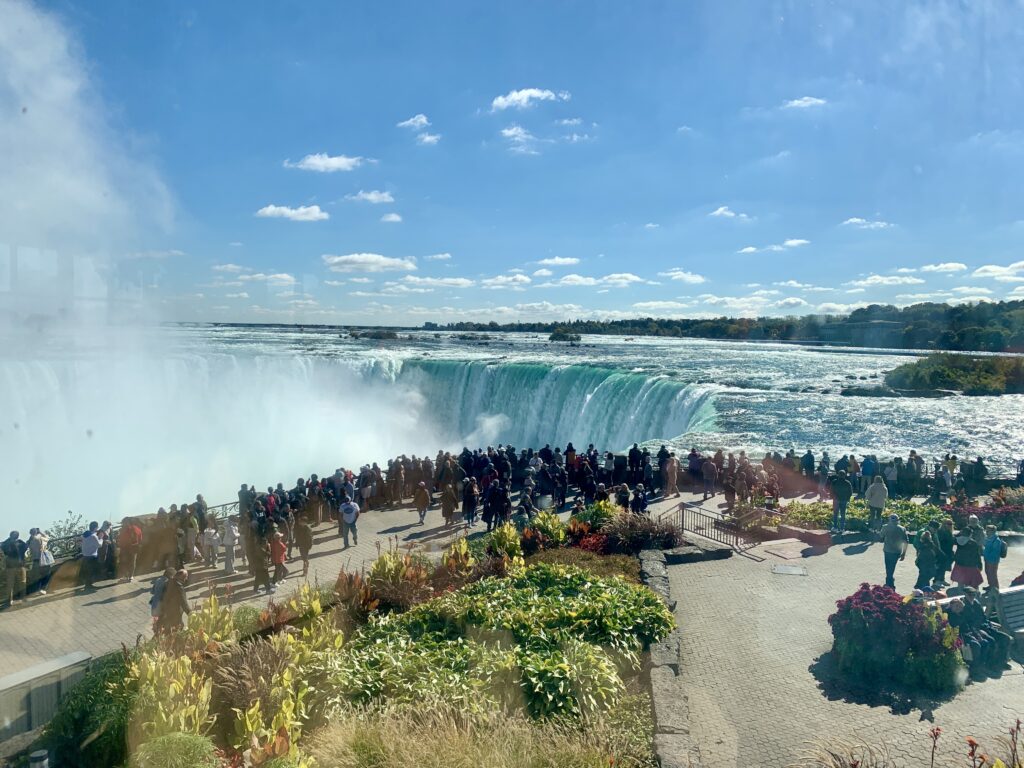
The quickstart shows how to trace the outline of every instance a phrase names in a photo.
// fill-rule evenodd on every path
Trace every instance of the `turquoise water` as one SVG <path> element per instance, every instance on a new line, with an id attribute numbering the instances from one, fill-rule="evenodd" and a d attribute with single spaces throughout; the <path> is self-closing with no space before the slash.
<path id="1" fill-rule="evenodd" d="M 500 443 L 523 447 L 547 442 L 621 451 L 633 442 L 670 443 L 679 448 L 786 449 L 904 455 L 912 448 L 929 457 L 943 454 L 982 455 L 996 470 L 1009 471 L 1024 445 L 1024 396 L 930 399 L 849 398 L 837 394 L 844 383 L 868 384 L 912 356 L 873 350 L 832 350 L 781 345 L 645 338 L 593 337 L 573 348 L 550 344 L 541 335 L 517 334 L 466 342 L 448 334 L 404 333 L 398 342 L 341 339 L 338 330 L 250 327 L 175 326 L 125 338 L 37 344 L 27 354 L 0 353 L 0 453 L 17 525 L 45 523 L 72 509 L 102 520 L 191 499 L 200 491 L 212 502 L 233 498 L 239 482 L 265 485 L 396 455 Z"/>

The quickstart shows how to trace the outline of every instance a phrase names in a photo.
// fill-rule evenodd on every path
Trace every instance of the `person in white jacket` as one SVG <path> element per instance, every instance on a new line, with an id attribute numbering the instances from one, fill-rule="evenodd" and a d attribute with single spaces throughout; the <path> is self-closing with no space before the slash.
<path id="1" fill-rule="evenodd" d="M 234 564 L 235 550 L 236 545 L 239 541 L 239 532 L 237 519 L 233 517 L 226 522 L 223 540 L 224 550 L 224 570 L 226 574 L 235 574 Z"/>
<path id="2" fill-rule="evenodd" d="M 880 528 L 881 524 L 881 520 L 888 497 L 888 489 L 881 475 L 875 475 L 873 482 L 868 486 L 864 497 L 870 511 L 869 528 L 873 530 Z"/>
<path id="3" fill-rule="evenodd" d="M 202 544 L 206 565 L 212 567 L 216 567 L 219 550 L 220 549 L 221 539 L 215 524 L 211 519 L 202 535 Z"/>

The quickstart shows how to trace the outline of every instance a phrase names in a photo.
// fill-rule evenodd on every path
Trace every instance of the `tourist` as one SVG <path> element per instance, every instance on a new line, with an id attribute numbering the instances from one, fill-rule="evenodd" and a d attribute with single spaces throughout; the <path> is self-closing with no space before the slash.
<path id="1" fill-rule="evenodd" d="M 358 505 L 352 502 L 348 494 L 343 491 L 340 496 L 339 515 L 339 532 L 343 539 L 345 549 L 349 548 L 349 536 L 352 536 L 353 544 L 358 545 L 358 539 L 357 523 L 360 512 Z"/>
<path id="2" fill-rule="evenodd" d="M 426 514 L 431 502 L 430 494 L 426 487 L 425 481 L 418 482 L 413 494 L 413 502 L 419 516 L 419 524 L 424 526 Z"/>
<path id="3" fill-rule="evenodd" d="M 845 533 L 845 527 L 847 508 L 853 493 L 853 486 L 847 478 L 846 470 L 839 470 L 836 477 L 832 480 L 831 489 L 833 500 L 833 518 L 832 533 Z"/>
<path id="4" fill-rule="evenodd" d="M 978 588 L 983 583 L 982 569 L 981 546 L 972 535 L 969 527 L 959 532 L 956 537 L 956 550 L 954 556 L 954 564 L 951 576 L 952 580 L 962 589 L 967 586 Z"/>
<path id="5" fill-rule="evenodd" d="M 135 519 L 126 517 L 122 521 L 117 537 L 118 559 L 122 582 L 130 583 L 134 581 L 137 562 L 143 539 L 142 530 Z"/>
<path id="6" fill-rule="evenodd" d="M 735 482 L 735 489 L 736 497 L 740 504 L 745 504 L 748 499 L 748 488 L 746 479 L 746 475 L 744 472 L 740 472 L 737 476 Z"/>
<path id="7" fill-rule="evenodd" d="M 276 592 L 276 586 L 271 583 L 268 564 L 270 555 L 268 542 L 264 535 L 258 534 L 253 536 L 249 554 L 249 563 L 254 579 L 254 595 L 260 595 L 264 589 L 271 594 Z"/>
<path id="8" fill-rule="evenodd" d="M 968 524 L 963 532 L 971 537 L 980 547 L 984 545 L 985 539 L 985 530 L 981 527 L 978 516 L 973 514 L 968 517 Z"/>
<path id="9" fill-rule="evenodd" d="M 7 594 L 7 606 L 19 605 L 25 597 L 26 587 L 26 556 L 28 552 L 28 545 L 21 539 L 18 531 L 11 531 L 8 538 L 0 545 L 5 561 Z"/>
<path id="10" fill-rule="evenodd" d="M 167 585 L 174 575 L 175 569 L 169 567 L 164 570 L 161 576 L 157 577 L 154 581 L 151 588 L 151 595 L 149 603 L 154 634 L 158 633 L 157 623 L 160 616 L 160 604 Z"/>
<path id="11" fill-rule="evenodd" d="M 1008 553 L 1007 543 L 998 536 L 996 525 L 985 525 L 986 537 L 982 551 L 987 588 L 994 596 L 999 590 L 998 571 L 1000 560 L 1006 557 Z"/>
<path id="12" fill-rule="evenodd" d="M 602 479 L 605 484 L 610 484 L 614 481 L 615 461 L 615 454 L 609 451 L 605 455 L 603 467 Z"/>
<path id="13" fill-rule="evenodd" d="M 608 502 L 610 498 L 604 482 L 597 485 L 594 497 L 595 503 L 602 502 Z"/>
<path id="14" fill-rule="evenodd" d="M 186 505 L 182 505 L 182 510 L 181 527 L 184 532 L 184 540 L 183 561 L 187 563 L 198 560 L 200 556 L 198 551 L 197 544 L 200 531 L 199 530 L 198 521 L 193 511 Z"/>
<path id="15" fill-rule="evenodd" d="M 616 495 L 616 502 L 624 511 L 628 511 L 630 507 L 630 492 L 627 484 L 623 482 L 618 488 Z"/>
<path id="16" fill-rule="evenodd" d="M 100 548 L 97 557 L 97 568 L 98 578 L 113 578 L 115 575 L 115 568 L 114 545 L 112 539 L 112 524 L 108 521 L 104 521 L 97 532 L 97 536 L 100 542 Z"/>
<path id="17" fill-rule="evenodd" d="M 936 572 L 936 564 L 938 560 L 939 553 L 937 545 L 931 531 L 926 529 L 920 533 L 917 539 L 915 564 L 918 569 L 918 577 L 914 588 L 926 591 L 931 591 Z"/>
<path id="18" fill-rule="evenodd" d="M 880 475 L 875 475 L 873 480 L 864 493 L 864 497 L 869 509 L 869 528 L 876 531 L 881 525 L 882 516 L 888 499 L 889 493 L 888 489 L 883 479 Z"/>
<path id="19" fill-rule="evenodd" d="M 272 536 L 270 542 L 270 553 L 271 563 L 274 567 L 274 571 L 272 577 L 272 584 L 276 585 L 285 579 L 288 575 L 288 571 L 285 564 L 287 559 L 287 545 L 282 531 L 276 531 Z"/>
<path id="20" fill-rule="evenodd" d="M 809 448 L 801 458 L 799 466 L 802 475 L 809 479 L 813 478 L 815 471 L 815 456 Z"/>
<path id="21" fill-rule="evenodd" d="M 1009 635 L 994 626 L 985 615 L 984 610 L 977 598 L 977 589 L 969 586 L 964 588 L 962 607 L 951 611 L 949 618 L 950 624 L 958 629 L 962 640 L 972 651 L 971 666 L 987 665 L 1001 670 L 1007 664 L 1012 639 Z"/>
<path id="22" fill-rule="evenodd" d="M 223 541 L 224 551 L 224 572 L 230 576 L 235 573 L 234 561 L 235 557 L 235 548 L 239 541 L 239 530 L 237 518 L 233 516 L 226 521 Z"/>
<path id="23" fill-rule="evenodd" d="M 703 500 L 707 500 L 708 497 L 714 498 L 716 494 L 716 485 L 718 477 L 718 468 L 714 461 L 706 459 L 702 462 L 701 473 L 703 480 Z"/>
<path id="24" fill-rule="evenodd" d="M 216 568 L 219 551 L 221 544 L 221 538 L 218 532 L 214 518 L 210 516 L 202 536 L 202 550 L 205 556 L 205 564 L 209 567 Z"/>
<path id="25" fill-rule="evenodd" d="M 303 565 L 302 575 L 303 579 L 307 578 L 309 567 L 309 557 L 311 549 L 313 545 L 313 531 L 308 519 L 304 512 L 296 518 L 294 529 L 294 534 L 295 544 L 298 548 L 301 561 Z"/>
<path id="26" fill-rule="evenodd" d="M 629 510 L 635 514 L 646 514 L 648 506 L 647 497 L 644 484 L 638 484 L 635 489 L 632 497 L 629 503 Z"/>
<path id="27" fill-rule="evenodd" d="M 38 528 L 31 528 L 30 537 L 28 544 L 31 563 L 30 583 L 29 590 L 37 590 L 39 595 L 46 595 L 52 573 L 55 558 L 48 548 L 49 536 Z"/>
<path id="28" fill-rule="evenodd" d="M 179 569 L 166 582 L 159 601 L 159 609 L 157 627 L 157 634 L 167 634 L 180 629 L 184 626 L 183 614 L 191 614 L 185 589 L 189 575 L 187 569 Z"/>
<path id="29" fill-rule="evenodd" d="M 463 487 L 462 502 L 462 508 L 465 524 L 467 528 L 474 527 L 476 523 L 476 517 L 480 494 L 479 488 L 475 477 L 470 477 Z"/>
<path id="30" fill-rule="evenodd" d="M 936 525 L 937 531 L 935 537 L 939 552 L 936 570 L 936 584 L 939 588 L 948 586 L 946 579 L 947 572 L 952 568 L 954 560 L 955 537 L 953 527 L 955 522 L 950 518 L 945 518 L 940 525 Z"/>
<path id="31" fill-rule="evenodd" d="M 81 562 L 80 569 L 86 590 L 91 590 L 95 588 L 95 583 L 98 576 L 98 557 L 101 545 L 101 541 L 97 535 L 99 528 L 99 523 L 94 521 L 89 524 L 88 530 L 83 534 L 80 545 L 81 553 Z"/>
<path id="32" fill-rule="evenodd" d="M 675 452 L 670 452 L 665 464 L 665 470 L 664 497 L 667 498 L 671 496 L 679 497 L 680 493 L 678 487 L 679 462 L 676 456 Z"/>
<path id="33" fill-rule="evenodd" d="M 897 562 L 904 561 L 909 541 L 906 529 L 899 522 L 899 516 L 895 514 L 890 514 L 888 523 L 882 526 L 880 533 L 883 544 L 883 551 L 886 577 L 885 585 L 895 589 L 894 575 Z"/>

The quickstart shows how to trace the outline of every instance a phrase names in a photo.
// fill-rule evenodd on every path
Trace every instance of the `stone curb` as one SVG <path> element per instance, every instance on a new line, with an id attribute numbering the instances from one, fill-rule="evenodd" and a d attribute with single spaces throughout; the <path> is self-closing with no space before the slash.
<path id="1" fill-rule="evenodd" d="M 676 678 L 679 673 L 681 646 L 680 630 L 676 628 L 663 640 L 650 646 L 647 662 L 651 693 L 654 724 L 653 747 L 656 759 L 662 768 L 701 768 L 700 753 L 689 734 L 689 704 L 687 696 L 679 696 Z M 644 550 L 639 555 L 641 563 L 641 580 L 662 599 L 671 611 L 675 611 L 676 601 L 672 599 L 667 572 L 668 559 L 665 552 L 658 550 Z M 687 560 L 674 560 L 681 563 Z"/>

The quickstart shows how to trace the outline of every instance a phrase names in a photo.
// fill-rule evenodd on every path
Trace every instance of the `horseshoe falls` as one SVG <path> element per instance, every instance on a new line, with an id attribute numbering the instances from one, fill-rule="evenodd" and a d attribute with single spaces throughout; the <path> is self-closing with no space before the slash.
<path id="1" fill-rule="evenodd" d="M 529 363 L 490 364 L 479 362 L 412 360 L 403 365 L 397 381 L 418 391 L 424 398 L 431 420 L 447 439 L 471 445 L 500 442 L 526 447 L 573 442 L 579 448 L 591 443 L 602 449 L 623 450 L 636 441 L 673 439 L 688 432 L 709 430 L 714 426 L 713 387 L 686 383 L 663 376 L 648 377 L 644 374 L 599 367 Z"/>

